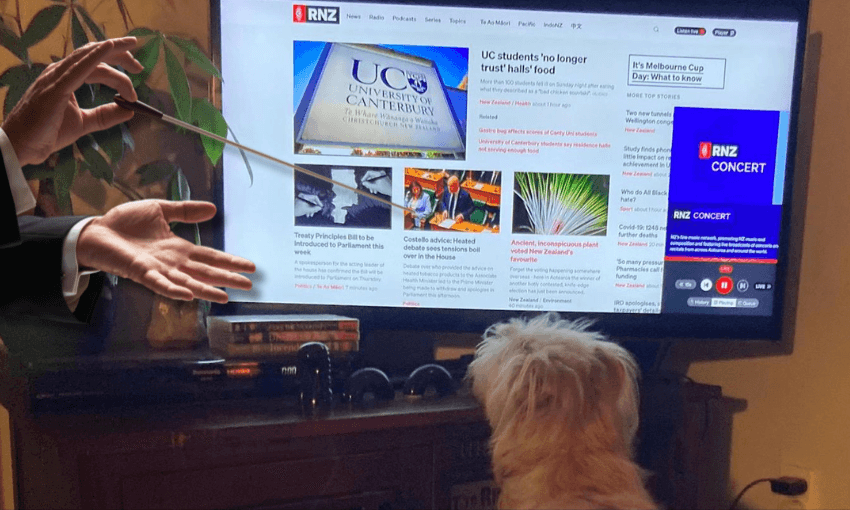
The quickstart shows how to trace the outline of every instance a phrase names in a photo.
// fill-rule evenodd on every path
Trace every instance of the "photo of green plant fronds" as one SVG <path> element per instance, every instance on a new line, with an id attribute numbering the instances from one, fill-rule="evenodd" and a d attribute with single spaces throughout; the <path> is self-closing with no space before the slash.
<path id="1" fill-rule="evenodd" d="M 531 173 L 515 172 L 513 233 L 530 233 L 544 235 L 600 236 L 607 235 L 609 191 L 609 175 L 570 174 L 562 173 Z"/>

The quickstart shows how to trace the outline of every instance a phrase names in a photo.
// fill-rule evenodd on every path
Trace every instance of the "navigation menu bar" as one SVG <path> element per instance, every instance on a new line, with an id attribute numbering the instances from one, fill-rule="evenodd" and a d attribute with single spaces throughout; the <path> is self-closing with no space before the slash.
<path id="1" fill-rule="evenodd" d="M 795 23 L 778 21 L 768 23 L 744 20 L 700 19 L 648 16 L 509 10 L 355 3 L 317 2 L 316 6 L 339 7 L 340 24 L 358 25 L 367 28 L 393 28 L 433 30 L 435 26 L 462 27 L 466 30 L 483 33 L 492 33 L 502 31 L 533 33 L 539 35 L 556 34 L 560 37 L 570 36 L 575 38 L 610 39 L 613 33 L 634 39 L 662 40 L 677 39 L 686 34 L 707 41 L 729 40 L 734 37 L 737 43 L 759 41 L 775 43 L 784 39 L 790 46 L 796 44 L 797 28 Z M 706 35 L 715 36 L 708 38 L 698 37 Z"/>

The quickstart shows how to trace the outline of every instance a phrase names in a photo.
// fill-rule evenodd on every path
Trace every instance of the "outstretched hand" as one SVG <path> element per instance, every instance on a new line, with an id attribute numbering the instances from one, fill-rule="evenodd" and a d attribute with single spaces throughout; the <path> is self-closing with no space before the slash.
<path id="1" fill-rule="evenodd" d="M 123 204 L 109 210 L 104 216 L 96 218 L 86 225 L 79 236 L 77 251 L 78 265 L 103 271 L 132 280 L 163 296 L 181 300 L 202 299 L 222 303 L 227 303 L 227 294 L 218 286 L 249 290 L 252 284 L 248 278 L 237 273 L 253 273 L 256 268 L 251 261 L 207 247 L 198 246 L 175 235 L 168 225 L 172 222 L 196 223 L 211 219 L 216 213 L 215 205 L 209 202 L 189 201 L 143 200 Z"/>
<path id="2" fill-rule="evenodd" d="M 134 36 L 85 44 L 63 59 L 48 66 L 30 87 L 2 124 L 2 128 L 8 137 L 22 166 L 41 163 L 52 153 L 72 143 L 85 134 L 109 128 L 132 118 L 133 113 L 113 103 L 86 110 L 80 109 L 73 92 L 85 83 L 100 83 L 115 89 L 124 97 L 134 102 L 138 97 L 128 76 L 110 65 L 120 65 L 132 72 L 141 72 L 144 68 L 130 53 L 137 43 Z"/>

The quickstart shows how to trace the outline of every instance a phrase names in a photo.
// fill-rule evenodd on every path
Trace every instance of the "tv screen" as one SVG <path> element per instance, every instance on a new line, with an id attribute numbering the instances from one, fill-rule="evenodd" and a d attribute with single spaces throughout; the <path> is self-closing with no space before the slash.
<path id="1" fill-rule="evenodd" d="M 219 247 L 257 262 L 252 291 L 231 293 L 232 302 L 217 313 L 335 313 L 356 316 L 367 330 L 482 331 L 491 323 L 514 315 L 547 311 L 596 319 L 601 330 L 626 339 L 709 338 L 780 339 L 786 293 L 794 158 L 808 1 L 570 1 L 430 0 L 422 3 L 334 1 L 220 0 L 213 5 L 214 37 L 220 50 L 223 112 L 237 141 L 310 170 L 310 175 L 249 155 L 250 176 L 239 150 L 226 149 L 217 190 L 223 217 Z"/>

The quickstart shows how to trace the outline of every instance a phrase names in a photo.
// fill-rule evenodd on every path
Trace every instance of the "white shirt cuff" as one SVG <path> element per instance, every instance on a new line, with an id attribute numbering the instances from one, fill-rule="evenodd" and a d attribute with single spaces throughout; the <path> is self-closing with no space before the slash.
<path id="1" fill-rule="evenodd" d="M 10 140 L 4 131 L 0 128 L 0 148 L 5 166 L 7 177 L 11 190 L 16 209 L 18 215 L 36 207 L 36 200 L 23 174 L 22 169 Z"/>
<path id="2" fill-rule="evenodd" d="M 95 217 L 91 217 L 82 220 L 74 225 L 67 235 L 63 243 L 63 250 L 62 267 L 63 271 L 62 282 L 63 293 L 66 298 L 78 297 L 85 289 L 87 282 L 87 277 L 80 287 L 81 276 L 89 275 L 98 272 L 95 270 L 89 270 L 81 271 L 78 265 L 76 252 L 78 239 L 82 229 Z"/>

